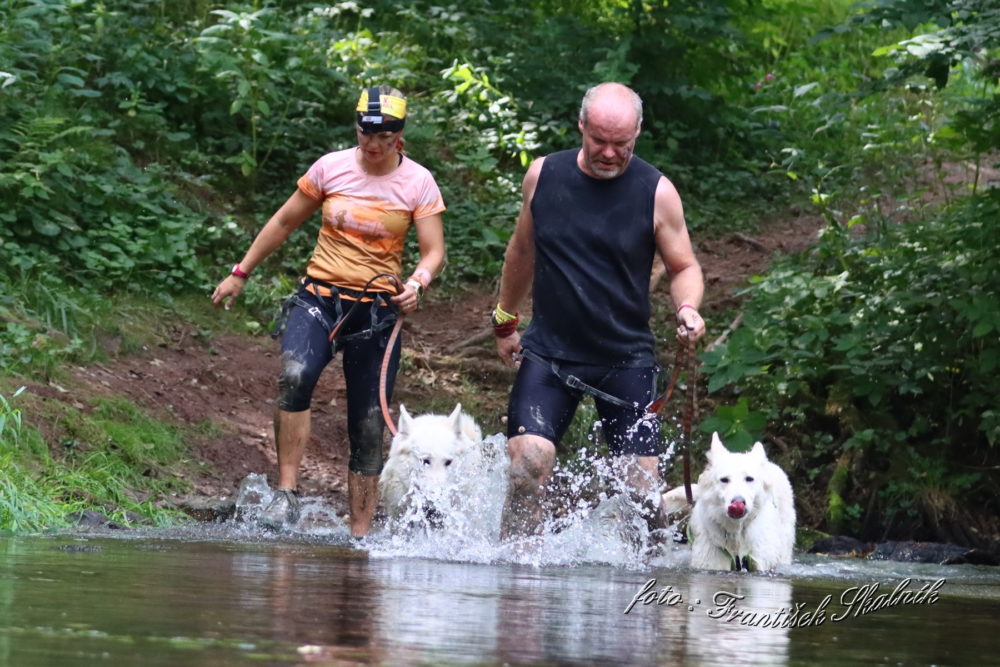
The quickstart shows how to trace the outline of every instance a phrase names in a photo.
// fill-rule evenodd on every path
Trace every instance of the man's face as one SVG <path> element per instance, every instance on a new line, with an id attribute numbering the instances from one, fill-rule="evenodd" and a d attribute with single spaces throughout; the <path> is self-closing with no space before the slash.
<path id="1" fill-rule="evenodd" d="M 582 136 L 582 166 L 586 174 L 599 179 L 609 179 L 617 177 L 625 171 L 632 156 L 639 131 L 636 125 L 634 114 L 614 115 L 589 113 L 586 124 L 580 121 L 579 126 Z"/>

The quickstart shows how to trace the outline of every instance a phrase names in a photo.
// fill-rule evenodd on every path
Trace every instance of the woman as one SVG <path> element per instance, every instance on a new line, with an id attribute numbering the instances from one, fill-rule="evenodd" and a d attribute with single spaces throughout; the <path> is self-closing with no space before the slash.
<path id="1" fill-rule="evenodd" d="M 299 512 L 296 490 L 300 465 L 311 430 L 310 403 L 316 381 L 337 350 L 341 351 L 346 383 L 349 439 L 348 494 L 351 534 L 356 537 L 367 535 L 378 500 L 378 480 L 382 465 L 383 420 L 379 398 L 379 373 L 397 311 L 405 313 L 416 309 L 421 294 L 442 266 L 446 255 L 441 214 L 446 208 L 430 171 L 403 155 L 406 100 L 398 90 L 384 85 L 362 91 L 357 108 L 357 146 L 322 156 L 298 181 L 298 188 L 262 229 L 245 255 L 211 295 L 214 303 L 228 308 L 243 289 L 251 272 L 315 211 L 322 207 L 322 226 L 300 290 L 286 303 L 287 321 L 281 343 L 282 360 L 275 428 L 279 469 L 278 491 L 261 516 L 261 524 L 274 529 L 296 523 Z M 411 222 L 415 227 L 421 260 L 404 284 L 380 274 L 400 276 L 405 238 Z M 397 370 L 401 348 L 398 339 L 391 354 L 386 387 L 390 397 Z M 327 341 L 339 322 L 334 347 Z"/>

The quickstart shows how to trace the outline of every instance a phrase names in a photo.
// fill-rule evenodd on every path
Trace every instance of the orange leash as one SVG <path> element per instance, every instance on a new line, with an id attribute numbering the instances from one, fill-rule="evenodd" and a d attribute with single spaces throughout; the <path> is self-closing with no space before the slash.
<path id="1" fill-rule="evenodd" d="M 389 363 L 394 345 L 401 329 L 403 320 L 403 313 L 400 312 L 389 337 L 386 350 L 384 354 L 379 379 L 379 397 L 383 418 L 389 430 L 394 437 L 397 433 L 397 428 L 392 418 L 388 404 L 387 393 L 387 379 Z"/>

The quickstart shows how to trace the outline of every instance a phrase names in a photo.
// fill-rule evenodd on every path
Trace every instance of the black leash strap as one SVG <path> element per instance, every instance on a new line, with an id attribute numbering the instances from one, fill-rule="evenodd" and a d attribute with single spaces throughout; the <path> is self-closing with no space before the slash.
<path id="1" fill-rule="evenodd" d="M 688 366 L 688 381 L 690 389 L 689 401 L 687 402 L 682 426 L 683 430 L 683 469 L 685 493 L 688 504 L 693 507 L 695 501 L 693 494 L 691 476 L 690 453 L 691 429 L 696 418 L 697 406 L 697 360 L 694 340 L 689 339 L 685 341 L 681 341 L 679 350 L 677 363 L 681 364 L 681 355 L 685 356 Z"/>
<path id="2" fill-rule="evenodd" d="M 559 364 L 554 361 L 548 360 L 525 348 L 521 348 L 522 355 L 540 364 L 548 364 L 552 373 L 562 381 L 566 386 L 586 393 L 596 398 L 619 407 L 630 408 L 636 408 L 635 404 L 602 391 L 584 382 L 574 375 L 570 374 L 563 374 L 560 369 Z"/>

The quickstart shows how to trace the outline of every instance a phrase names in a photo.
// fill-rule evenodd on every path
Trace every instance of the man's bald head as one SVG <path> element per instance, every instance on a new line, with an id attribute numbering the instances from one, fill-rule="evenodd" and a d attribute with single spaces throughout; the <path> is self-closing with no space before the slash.
<path id="1" fill-rule="evenodd" d="M 590 116 L 597 114 L 611 114 L 619 117 L 631 113 L 635 120 L 634 126 L 637 131 L 640 127 L 642 120 L 642 101 L 638 94 L 628 87 L 622 84 L 614 82 L 605 82 L 592 87 L 586 91 L 581 104 L 579 115 L 580 124 L 586 126 Z"/>
<path id="2" fill-rule="evenodd" d="M 583 139 L 582 147 L 578 157 L 578 165 L 586 174 L 599 179 L 615 178 L 626 171 L 633 154 L 635 143 L 640 131 L 642 116 L 642 103 L 638 95 L 626 86 L 616 83 L 603 83 L 588 90 L 583 99 L 578 125 Z"/>

